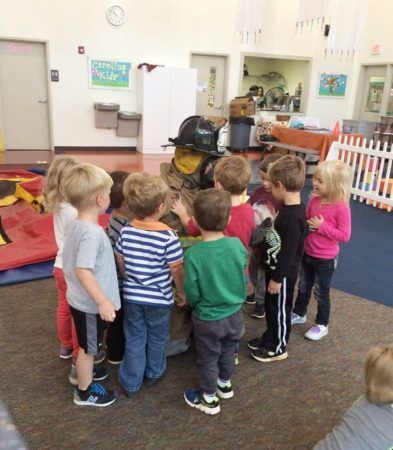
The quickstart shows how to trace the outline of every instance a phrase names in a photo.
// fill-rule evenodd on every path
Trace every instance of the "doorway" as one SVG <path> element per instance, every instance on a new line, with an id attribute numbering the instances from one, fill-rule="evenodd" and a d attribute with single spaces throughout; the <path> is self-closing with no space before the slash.
<path id="1" fill-rule="evenodd" d="M 358 118 L 361 120 L 365 120 L 379 122 L 381 115 L 386 115 L 387 97 L 389 89 L 387 87 L 387 76 L 389 75 L 387 71 L 388 66 L 384 65 L 378 66 L 365 66 L 363 69 L 363 80 L 360 84 L 362 92 L 358 111 Z"/>
<path id="2" fill-rule="evenodd" d="M 226 88 L 226 77 L 227 57 L 219 55 L 191 54 L 191 68 L 197 68 L 197 85 L 196 108 L 196 114 L 201 115 L 216 116 L 223 117 L 226 112 L 225 92 Z"/>
<path id="3" fill-rule="evenodd" d="M 49 113 L 46 50 L 45 43 L 7 40 L 0 40 L 0 129 L 3 135 L 4 147 L 7 152 L 31 151 L 46 152 L 51 151 L 50 117 Z"/>

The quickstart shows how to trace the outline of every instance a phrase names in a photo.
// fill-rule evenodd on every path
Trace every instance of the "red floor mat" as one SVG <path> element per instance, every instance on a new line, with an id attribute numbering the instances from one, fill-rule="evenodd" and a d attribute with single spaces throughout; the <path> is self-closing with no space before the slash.
<path id="1" fill-rule="evenodd" d="M 50 260 L 55 258 L 57 251 L 57 247 L 55 242 L 53 226 L 53 219 L 51 214 L 40 214 L 30 205 L 24 201 L 20 200 L 15 205 L 0 208 L 0 214 L 3 228 L 11 242 L 7 244 L 0 246 L 0 270 L 4 270 L 21 266 Z"/>

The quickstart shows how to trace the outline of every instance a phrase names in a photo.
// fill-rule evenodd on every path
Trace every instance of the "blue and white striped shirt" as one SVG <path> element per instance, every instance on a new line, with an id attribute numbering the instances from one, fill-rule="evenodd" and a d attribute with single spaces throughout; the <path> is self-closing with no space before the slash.
<path id="1" fill-rule="evenodd" d="M 148 223 L 134 220 L 131 225 L 125 226 L 121 231 L 115 247 L 115 252 L 124 258 L 125 268 L 125 274 L 123 288 L 124 302 L 146 304 L 153 306 L 173 306 L 173 299 L 171 267 L 182 263 L 183 255 L 179 239 L 175 231 L 160 222 Z"/>

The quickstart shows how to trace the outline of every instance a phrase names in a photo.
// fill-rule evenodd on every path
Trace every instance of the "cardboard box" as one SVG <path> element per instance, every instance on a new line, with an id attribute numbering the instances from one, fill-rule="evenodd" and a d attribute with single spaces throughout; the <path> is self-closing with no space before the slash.
<path id="1" fill-rule="evenodd" d="M 234 117 L 255 115 L 255 103 L 252 97 L 239 97 L 231 100 L 229 107 L 229 115 Z"/>

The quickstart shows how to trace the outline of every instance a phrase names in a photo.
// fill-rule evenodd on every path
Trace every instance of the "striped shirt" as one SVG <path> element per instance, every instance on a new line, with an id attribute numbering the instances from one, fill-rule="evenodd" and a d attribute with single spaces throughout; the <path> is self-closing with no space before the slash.
<path id="1" fill-rule="evenodd" d="M 115 252 L 124 258 L 125 270 L 123 289 L 124 302 L 147 304 L 153 306 L 173 306 L 173 297 L 171 268 L 181 264 L 183 260 L 183 254 L 177 234 L 165 224 L 158 222 L 145 222 L 134 220 L 131 224 L 124 227 L 121 231 L 115 247 Z"/>
<path id="2" fill-rule="evenodd" d="M 122 217 L 117 216 L 112 213 L 109 220 L 108 227 L 108 235 L 113 249 L 114 249 L 122 228 L 128 224 L 129 220 Z M 117 274 L 119 289 L 122 290 L 123 283 L 123 279 L 117 267 Z"/>

